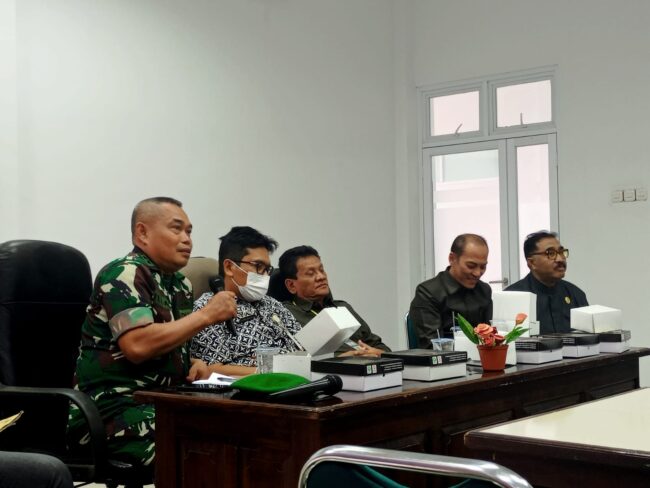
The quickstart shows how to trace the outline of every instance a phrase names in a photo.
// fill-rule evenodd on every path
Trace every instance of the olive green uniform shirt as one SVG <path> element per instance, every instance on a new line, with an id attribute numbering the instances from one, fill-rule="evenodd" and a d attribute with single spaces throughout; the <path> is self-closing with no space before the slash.
<path id="1" fill-rule="evenodd" d="M 344 306 L 351 313 L 361 325 L 357 331 L 348 339 L 356 343 L 359 340 L 372 347 L 387 351 L 391 350 L 387 345 L 383 343 L 381 337 L 373 333 L 368 325 L 354 309 L 347 302 L 339 300 L 333 300 L 331 293 L 324 301 L 322 306 L 317 303 L 294 296 L 292 300 L 282 302 L 285 306 L 293 315 L 298 322 L 303 326 L 313 319 L 323 308 L 336 307 Z M 353 350 L 351 346 L 345 343 L 336 351 L 336 355 Z"/>

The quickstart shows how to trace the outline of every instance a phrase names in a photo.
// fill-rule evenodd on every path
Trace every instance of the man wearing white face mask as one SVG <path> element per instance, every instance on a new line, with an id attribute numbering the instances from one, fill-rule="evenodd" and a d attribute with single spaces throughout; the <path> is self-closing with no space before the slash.
<path id="1" fill-rule="evenodd" d="M 301 326 L 281 303 L 266 295 L 269 282 L 269 276 L 273 269 L 270 263 L 270 254 L 277 248 L 278 242 L 250 227 L 233 227 L 229 233 L 220 238 L 219 259 L 220 274 L 223 278 L 225 291 L 233 292 L 237 297 L 237 315 L 233 320 L 214 324 L 200 331 L 192 340 L 190 352 L 192 357 L 201 359 L 207 363 L 210 370 L 221 374 L 241 376 L 254 373 L 256 369 L 255 349 L 261 346 L 279 348 L 282 353 L 297 349 L 290 336 L 299 331 Z M 200 310 L 208 303 L 213 294 L 205 293 L 194 303 L 194 310 Z"/>

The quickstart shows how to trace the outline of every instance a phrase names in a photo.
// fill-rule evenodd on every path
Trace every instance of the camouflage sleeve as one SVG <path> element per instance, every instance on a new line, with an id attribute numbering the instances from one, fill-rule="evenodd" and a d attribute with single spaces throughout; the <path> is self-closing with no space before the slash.
<path id="1" fill-rule="evenodd" d="M 148 274 L 143 267 L 128 262 L 119 264 L 105 271 L 101 277 L 102 310 L 106 315 L 105 319 L 109 324 L 113 338 L 117 339 L 126 331 L 147 325 L 154 321 L 153 315 L 152 302 L 153 293 L 151 280 L 146 279 Z"/>

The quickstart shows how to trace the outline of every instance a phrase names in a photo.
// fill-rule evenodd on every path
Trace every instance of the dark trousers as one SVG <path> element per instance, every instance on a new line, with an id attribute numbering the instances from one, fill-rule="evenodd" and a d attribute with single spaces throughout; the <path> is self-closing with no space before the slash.
<path id="1" fill-rule="evenodd" d="M 0 451 L 0 488 L 73 488 L 73 483 L 70 472 L 63 462 L 54 457 L 42 454 Z"/>

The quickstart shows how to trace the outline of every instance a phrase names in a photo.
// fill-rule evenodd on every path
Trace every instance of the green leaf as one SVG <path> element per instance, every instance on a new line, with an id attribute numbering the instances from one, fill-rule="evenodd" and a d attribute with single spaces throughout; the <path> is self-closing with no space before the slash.
<path id="1" fill-rule="evenodd" d="M 507 344 L 511 342 L 516 340 L 518 338 L 524 333 L 529 330 L 528 328 L 524 328 L 519 326 L 517 326 L 507 334 L 506 335 L 504 339 L 504 343 Z"/>
<path id="2" fill-rule="evenodd" d="M 461 329 L 468 339 L 475 344 L 479 344 L 479 339 L 475 332 L 473 326 L 459 313 L 455 314 L 458 323 Z"/>

